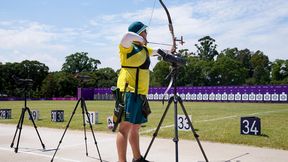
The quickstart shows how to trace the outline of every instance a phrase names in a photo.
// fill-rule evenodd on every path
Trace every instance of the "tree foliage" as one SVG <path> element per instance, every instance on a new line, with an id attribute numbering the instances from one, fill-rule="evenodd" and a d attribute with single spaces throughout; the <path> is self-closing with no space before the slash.
<path id="1" fill-rule="evenodd" d="M 43 82 L 42 86 L 42 90 L 41 92 L 42 96 L 47 98 L 56 97 L 65 97 L 76 96 L 78 86 L 79 87 L 85 88 L 90 87 L 108 87 L 115 86 L 117 81 L 117 73 L 111 68 L 101 68 L 94 72 L 83 72 L 75 74 L 64 72 L 65 71 L 59 72 L 55 72 L 51 73 L 47 76 Z"/>
<path id="2" fill-rule="evenodd" d="M 72 54 L 66 57 L 66 61 L 65 62 L 62 66 L 62 71 L 64 71 L 68 73 L 72 73 L 89 72 L 93 72 L 97 70 L 97 65 L 102 63 L 100 61 L 92 58 L 89 58 L 87 55 L 89 54 L 86 52 L 78 52 L 74 54 Z"/>
<path id="3" fill-rule="evenodd" d="M 245 79 L 247 75 L 247 73 L 245 67 L 237 60 L 235 54 L 234 56 L 235 49 L 229 50 L 225 50 L 218 56 L 216 61 L 215 62 L 211 71 L 211 82 L 215 84 L 212 85 L 241 85 L 245 83 Z"/>
<path id="4" fill-rule="evenodd" d="M 195 45 L 197 49 L 197 52 L 196 52 L 200 58 L 200 59 L 210 61 L 214 59 L 214 57 L 218 55 L 218 53 L 216 49 L 217 45 L 216 43 L 215 45 L 215 40 L 209 36 L 206 36 L 198 40 L 199 44 L 200 45 L 196 44 Z"/>
<path id="5" fill-rule="evenodd" d="M 278 59 L 274 61 L 272 65 L 272 69 L 271 71 L 272 79 L 271 77 L 272 81 L 271 82 L 275 84 L 288 84 L 288 60 L 284 60 Z"/>
<path id="6" fill-rule="evenodd" d="M 42 97 L 48 98 L 55 97 L 67 97 L 76 96 L 78 84 L 78 81 L 73 74 L 64 72 L 53 72 L 48 75 L 43 82 L 41 90 L 41 93 Z"/>
<path id="7" fill-rule="evenodd" d="M 4 94 L 8 94 L 11 96 L 24 96 L 23 90 L 21 88 L 13 78 L 27 79 L 31 79 L 33 80 L 33 84 L 31 88 L 32 90 L 31 96 L 39 97 L 38 96 L 37 91 L 38 93 L 41 89 L 42 82 L 48 74 L 48 72 L 49 68 L 44 64 L 37 61 L 33 61 L 25 60 L 19 63 L 8 63 L 0 65 L 0 73 L 1 77 L 0 82 L 0 86 L 1 88 L 0 93 Z"/>
<path id="8" fill-rule="evenodd" d="M 256 51 L 251 57 L 251 64 L 253 71 L 252 79 L 252 84 L 260 85 L 261 84 L 268 84 L 270 81 L 270 76 L 271 64 L 268 58 L 268 56 L 264 55 L 264 53 L 260 51 Z"/>
<path id="9" fill-rule="evenodd" d="M 116 72 L 111 68 L 107 67 L 108 68 L 102 68 L 98 70 L 94 73 L 95 79 L 95 83 L 94 87 L 107 87 L 116 86 L 117 81 L 117 77 L 118 77 Z"/>
<path id="10" fill-rule="evenodd" d="M 158 62 L 155 66 L 153 70 L 153 72 L 151 76 L 151 86 L 167 86 L 169 83 L 169 78 L 165 79 L 167 75 L 168 75 L 170 70 L 169 67 L 169 63 L 163 61 L 159 61 L 161 62 Z"/>
<path id="11" fill-rule="evenodd" d="M 227 85 L 254 85 L 274 83 L 285 83 L 285 77 L 287 81 L 287 66 L 282 61 L 274 65 L 274 71 L 272 75 L 274 82 L 271 82 L 271 78 L 270 74 L 271 70 L 271 63 L 266 55 L 260 51 L 253 52 L 248 49 L 238 50 L 238 48 L 228 48 L 218 53 L 216 49 L 217 46 L 214 39 L 208 36 L 199 39 L 199 45 L 195 45 L 197 49 L 197 53 L 189 52 L 187 49 L 178 51 L 187 59 L 187 64 L 184 68 L 183 73 L 179 73 L 178 81 L 179 85 L 202 86 Z M 169 65 L 160 62 L 156 64 L 153 70 L 152 80 L 153 85 L 159 85 L 163 86 L 168 84 L 164 79 L 164 75 L 167 76 Z M 280 76 L 280 65 L 282 70 Z"/>

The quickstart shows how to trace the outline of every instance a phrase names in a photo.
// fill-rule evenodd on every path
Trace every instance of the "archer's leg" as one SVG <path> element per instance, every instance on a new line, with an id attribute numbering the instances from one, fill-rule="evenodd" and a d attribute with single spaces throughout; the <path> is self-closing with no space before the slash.
<path id="1" fill-rule="evenodd" d="M 131 123 L 123 121 L 122 123 L 121 121 L 119 128 L 119 133 L 118 131 L 116 141 L 118 156 L 118 161 L 121 162 L 126 162 L 127 143 L 128 137 L 129 132 L 132 125 Z"/>
<path id="2" fill-rule="evenodd" d="M 140 124 L 133 124 L 130 130 L 129 137 L 129 142 L 131 146 L 133 154 L 133 159 L 137 159 L 141 158 L 141 155 L 139 143 L 139 134 Z"/>

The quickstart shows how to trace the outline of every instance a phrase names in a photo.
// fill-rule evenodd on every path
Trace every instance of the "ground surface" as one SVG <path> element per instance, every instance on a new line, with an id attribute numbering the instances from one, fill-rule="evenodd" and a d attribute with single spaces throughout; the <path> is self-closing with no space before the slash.
<path id="1" fill-rule="evenodd" d="M 42 140 L 47 149 L 43 150 L 41 144 L 34 127 L 27 126 L 23 126 L 22 133 L 20 138 L 18 154 L 14 153 L 14 148 L 10 148 L 16 129 L 16 125 L 0 124 L 0 161 L 11 162 L 50 162 L 63 134 L 65 129 L 55 129 L 39 127 L 38 130 Z M 238 145 L 214 143 L 202 141 L 200 141 L 208 158 L 211 162 L 283 162 L 288 162 L 288 151 L 264 148 L 251 147 L 242 145 Z M 92 135 L 92 133 L 87 131 L 87 136 L 88 156 L 86 156 L 84 135 L 84 131 L 76 131 L 68 129 L 65 135 L 57 153 L 54 159 L 55 162 L 89 162 L 100 161 Z M 164 139 L 156 138 L 146 159 L 157 162 L 171 162 L 175 161 L 175 143 L 170 139 Z M 101 156 L 103 161 L 113 162 L 117 162 L 117 155 L 115 141 L 116 134 L 108 133 L 95 132 L 96 141 L 97 141 Z M 197 143 L 193 140 L 179 140 L 179 162 L 196 162 L 205 161 Z M 151 140 L 151 137 L 145 137 L 141 136 L 141 147 L 143 154 L 144 154 Z M 132 160 L 130 147 L 128 150 L 128 162 Z M 16 147 L 18 138 L 17 136 L 14 142 L 14 147 Z"/>

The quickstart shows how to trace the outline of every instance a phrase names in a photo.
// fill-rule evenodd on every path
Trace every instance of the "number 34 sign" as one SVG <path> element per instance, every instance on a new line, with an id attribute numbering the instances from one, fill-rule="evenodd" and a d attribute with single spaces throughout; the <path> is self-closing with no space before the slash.
<path id="1" fill-rule="evenodd" d="M 241 117 L 241 128 L 240 133 L 246 135 L 261 135 L 261 123 L 260 118 L 256 117 Z"/>

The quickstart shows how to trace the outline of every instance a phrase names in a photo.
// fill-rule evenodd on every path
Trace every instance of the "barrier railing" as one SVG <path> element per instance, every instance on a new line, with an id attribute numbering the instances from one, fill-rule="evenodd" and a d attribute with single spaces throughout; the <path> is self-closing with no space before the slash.
<path id="1" fill-rule="evenodd" d="M 261 85 L 257 86 L 209 86 L 203 87 L 205 86 L 197 87 L 178 87 L 177 91 L 182 100 L 188 101 L 207 102 L 268 102 L 287 102 L 288 89 L 288 85 Z M 110 88 L 78 88 L 78 97 L 81 96 L 88 100 L 110 100 L 114 98 L 111 94 Z M 164 93 L 167 87 L 151 87 L 149 90 L 148 99 L 157 101 L 164 99 L 162 98 L 168 99 L 173 93 L 173 89 L 172 87 L 164 97 Z"/>

